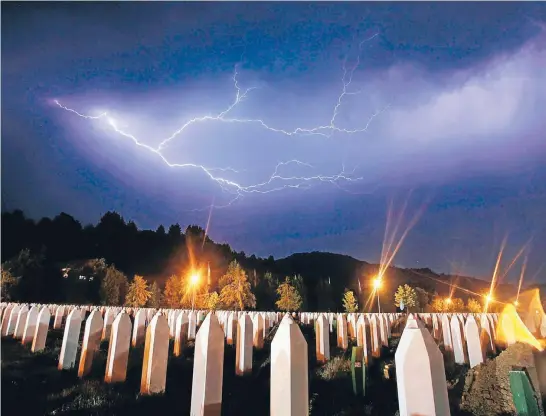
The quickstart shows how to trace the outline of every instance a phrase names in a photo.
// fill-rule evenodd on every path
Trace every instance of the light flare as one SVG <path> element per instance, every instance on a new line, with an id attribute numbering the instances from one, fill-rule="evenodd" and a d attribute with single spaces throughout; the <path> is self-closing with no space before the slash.
<path id="1" fill-rule="evenodd" d="M 499 278 L 501 260 L 506 246 L 507 240 L 507 236 L 505 236 L 501 244 L 497 258 L 493 274 L 489 291 L 488 296 L 492 299 L 494 290 L 502 280 L 506 277 L 508 273 L 529 246 L 532 240 L 532 237 L 525 243 L 512 260 L 507 267 L 502 275 Z M 489 302 L 486 302 L 485 307 L 485 313 L 488 310 Z M 521 287 L 521 281 L 518 287 L 518 295 Z M 516 297 L 516 303 L 518 300 Z"/>
<path id="2" fill-rule="evenodd" d="M 209 229 L 211 221 L 214 204 L 214 197 L 213 199 L 210 208 L 208 217 L 203 238 L 201 249 L 203 251 L 207 236 L 209 232 Z M 210 272 L 210 267 L 209 270 Z"/>
<path id="3" fill-rule="evenodd" d="M 390 235 L 389 242 L 385 250 L 385 244 L 383 247 L 379 269 L 378 276 L 382 278 L 392 263 L 396 255 L 400 249 L 408 234 L 417 223 L 424 212 L 428 204 L 428 201 L 422 204 L 411 219 L 393 248 L 392 247 L 396 238 L 396 234 L 401 223 L 411 194 L 411 191 L 399 215 L 393 232 L 389 234 L 387 230 L 389 226 L 390 211 L 392 207 L 392 202 L 390 206 L 387 217 L 385 236 Z"/>
<path id="4" fill-rule="evenodd" d="M 503 279 L 507 276 L 509 272 L 529 246 L 532 240 L 532 238 L 530 238 L 521 248 L 505 270 L 501 277 L 498 280 L 499 283 L 503 281 Z"/>
<path id="5" fill-rule="evenodd" d="M 467 293 L 467 294 L 479 297 L 483 297 L 487 296 L 487 293 L 485 294 L 473 291 L 462 286 L 458 285 L 452 281 L 448 282 L 440 279 L 435 278 L 429 275 L 421 273 L 415 270 L 410 269 L 411 273 L 415 274 L 419 276 L 427 278 L 435 282 L 449 286 L 449 294 L 448 298 L 450 303 L 453 298 L 456 290 L 458 290 Z M 504 303 L 497 300 L 496 299 L 495 303 Z"/>
<path id="6" fill-rule="evenodd" d="M 526 269 L 528 258 L 528 256 L 526 255 L 523 262 L 520 274 L 518 281 L 518 285 L 516 298 L 514 302 L 515 306 L 518 306 L 518 302 L 521 289 Z"/>
<path id="7" fill-rule="evenodd" d="M 505 236 L 502 241 L 497 258 L 491 281 L 489 293 L 489 296 L 492 297 L 496 282 L 497 275 L 499 271 L 501 261 L 504 250 L 506 246 L 507 240 L 507 236 Z M 488 303 L 487 305 L 486 303 L 484 312 L 487 313 L 488 307 Z"/>

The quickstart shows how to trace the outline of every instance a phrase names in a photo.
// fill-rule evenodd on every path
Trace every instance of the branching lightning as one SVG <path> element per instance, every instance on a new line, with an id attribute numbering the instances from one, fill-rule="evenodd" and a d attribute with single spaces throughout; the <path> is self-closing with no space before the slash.
<path id="1" fill-rule="evenodd" d="M 344 165 L 339 173 L 331 175 L 322 174 L 309 176 L 285 176 L 280 173 L 281 168 L 291 164 L 312 169 L 310 164 L 295 159 L 278 163 L 269 178 L 262 182 L 249 185 L 245 185 L 212 173 L 216 171 L 240 173 L 241 171 L 230 167 L 226 168 L 210 167 L 192 163 L 179 163 L 171 162 L 166 155 L 166 150 L 170 142 L 184 133 L 184 131 L 194 124 L 210 122 L 253 124 L 275 133 L 291 136 L 317 135 L 329 138 L 335 133 L 353 134 L 366 132 L 375 117 L 382 113 L 388 106 L 372 114 L 362 128 L 348 129 L 336 125 L 336 119 L 346 96 L 359 94 L 363 91 L 350 91 L 354 73 L 360 64 L 360 56 L 364 44 L 378 36 L 377 33 L 359 43 L 358 54 L 355 64 L 348 69 L 345 58 L 343 65 L 342 89 L 333 108 L 331 118 L 328 124 L 312 127 L 298 127 L 292 130 L 271 126 L 262 119 L 240 118 L 229 117 L 230 112 L 246 99 L 256 87 L 241 88 L 238 81 L 238 69 L 236 65 L 233 76 L 233 83 L 235 90 L 235 98 L 227 108 L 215 115 L 205 115 L 190 119 L 168 137 L 161 141 L 157 147 L 146 144 L 130 133 L 119 127 L 119 122 L 106 112 L 95 116 L 85 114 L 61 104 L 57 99 L 53 102 L 60 108 L 87 120 L 105 120 L 109 127 L 117 134 L 132 141 L 135 145 L 154 153 L 170 168 L 190 168 L 199 169 L 212 180 L 218 184 L 223 191 L 234 196 L 229 203 L 223 206 L 215 206 L 219 208 L 228 206 L 246 194 L 259 193 L 265 194 L 291 188 L 308 188 L 312 182 L 329 182 L 343 189 L 338 185 L 340 181 L 350 182 L 362 180 L 364 178 L 353 176 L 354 172 L 346 172 Z"/>

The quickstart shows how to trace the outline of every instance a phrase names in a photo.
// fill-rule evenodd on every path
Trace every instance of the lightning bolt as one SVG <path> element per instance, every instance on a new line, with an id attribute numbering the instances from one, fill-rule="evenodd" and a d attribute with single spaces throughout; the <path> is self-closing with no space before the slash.
<path id="1" fill-rule="evenodd" d="M 300 127 L 290 130 L 271 126 L 262 119 L 238 118 L 229 117 L 229 113 L 248 97 L 249 93 L 258 87 L 252 87 L 244 89 L 240 87 L 238 79 L 238 64 L 235 67 L 232 79 L 235 90 L 235 98 L 227 108 L 215 115 L 206 115 L 190 119 L 168 137 L 161 141 L 156 148 L 141 141 L 134 135 L 120 128 L 118 121 L 107 112 L 94 116 L 85 114 L 62 104 L 57 100 L 53 101 L 58 107 L 85 119 L 92 120 L 105 120 L 109 127 L 117 134 L 132 141 L 135 145 L 155 154 L 170 168 L 190 168 L 199 169 L 210 179 L 218 184 L 222 191 L 234 195 L 228 204 L 214 208 L 226 208 L 247 194 L 258 193 L 265 194 L 291 188 L 298 189 L 308 189 L 312 182 L 329 182 L 343 189 L 339 184 L 340 181 L 351 182 L 362 180 L 364 178 L 352 176 L 356 168 L 351 172 L 347 172 L 343 163 L 340 173 L 330 175 L 296 176 L 285 176 L 280 173 L 280 169 L 288 165 L 293 164 L 308 168 L 314 168 L 309 164 L 295 159 L 278 163 L 269 178 L 261 183 L 245 185 L 221 176 L 213 175 L 213 171 L 240 173 L 241 171 L 233 168 L 207 167 L 203 165 L 191 163 L 173 163 L 165 155 L 165 150 L 169 143 L 180 135 L 190 126 L 200 123 L 213 122 L 245 124 L 256 124 L 269 131 L 289 136 L 319 135 L 330 139 L 334 133 L 353 134 L 366 132 L 374 119 L 389 107 L 388 106 L 373 113 L 362 127 L 353 129 L 342 128 L 335 124 L 345 97 L 362 93 L 362 91 L 349 91 L 354 73 L 360 64 L 360 57 L 364 45 L 379 35 L 378 33 L 360 42 L 356 62 L 348 70 L 346 57 L 343 62 L 342 89 L 333 108 L 329 124 L 321 125 L 309 128 Z M 191 211 L 201 211 L 206 208 Z"/>

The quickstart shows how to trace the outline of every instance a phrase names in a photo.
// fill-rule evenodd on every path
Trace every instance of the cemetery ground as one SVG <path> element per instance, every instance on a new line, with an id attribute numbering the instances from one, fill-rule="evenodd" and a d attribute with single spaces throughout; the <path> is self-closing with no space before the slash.
<path id="1" fill-rule="evenodd" d="M 1 342 L 2 364 L 2 395 L 1 408 L 2 414 L 9 415 L 27 414 L 32 415 L 118 415 L 189 414 L 193 368 L 193 341 L 189 342 L 181 357 L 169 354 L 165 394 L 151 396 L 140 396 L 139 391 L 141 377 L 144 346 L 130 349 L 126 382 L 110 384 L 103 382 L 108 349 L 108 341 L 103 341 L 99 352 L 94 356 L 92 373 L 82 379 L 78 378 L 76 370 L 58 371 L 57 365 L 62 342 L 63 330 L 50 329 L 45 350 L 35 354 L 15 339 L 3 338 Z M 383 349 L 381 358 L 369 365 L 365 398 L 353 393 L 350 364 L 352 343 L 346 352 L 336 347 L 335 332 L 331 334 L 331 359 L 325 364 L 317 364 L 316 360 L 314 332 L 312 326 L 300 325 L 308 344 L 309 370 L 309 415 L 396 415 L 398 408 L 397 388 L 394 371 L 394 354 L 400 334 L 393 334 L 389 347 Z M 271 329 L 262 350 L 253 349 L 253 373 L 243 377 L 235 375 L 235 347 L 225 344 L 222 415 L 269 415 L 270 395 L 270 348 L 277 326 Z M 465 367 L 446 365 L 452 415 L 470 415 L 457 410 L 463 388 Z M 82 332 L 77 360 L 81 352 Z M 174 347 L 171 339 L 170 352 Z"/>

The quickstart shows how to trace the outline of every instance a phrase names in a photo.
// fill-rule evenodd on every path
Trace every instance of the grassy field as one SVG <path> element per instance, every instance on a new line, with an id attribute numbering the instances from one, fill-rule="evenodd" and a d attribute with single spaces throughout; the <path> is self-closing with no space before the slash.
<path id="1" fill-rule="evenodd" d="M 126 382 L 112 385 L 103 382 L 108 343 L 104 342 L 94 360 L 92 373 L 82 381 L 77 376 L 77 369 L 66 371 L 57 371 L 57 362 L 62 341 L 62 331 L 49 330 L 46 350 L 33 355 L 29 349 L 12 339 L 2 339 L 2 394 L 1 409 L 3 415 L 59 415 L 63 414 L 80 415 L 114 415 L 189 414 L 190 408 L 193 365 L 193 344 L 188 345 L 182 357 L 169 356 L 165 394 L 154 396 L 143 396 L 139 394 L 142 366 L 143 348 L 131 349 Z M 375 361 L 368 371 L 368 388 L 366 397 L 355 397 L 352 390 L 350 367 L 350 350 L 344 352 L 334 347 L 331 352 L 334 359 L 322 366 L 315 366 L 314 336 L 312 328 L 304 326 L 302 330 L 309 344 L 309 394 L 311 415 L 375 415 L 388 416 L 396 414 L 398 407 L 395 376 L 385 379 L 383 366 L 393 362 L 395 347 L 399 338 L 392 338 L 390 347 L 384 349 L 383 359 Z M 270 363 L 270 341 L 275 331 L 274 327 L 262 351 L 254 350 L 253 373 L 242 378 L 235 375 L 235 349 L 231 346 L 225 346 L 222 416 L 269 415 Z M 335 345 L 335 338 L 332 333 L 331 346 Z M 456 388 L 451 393 L 457 396 Z"/>

